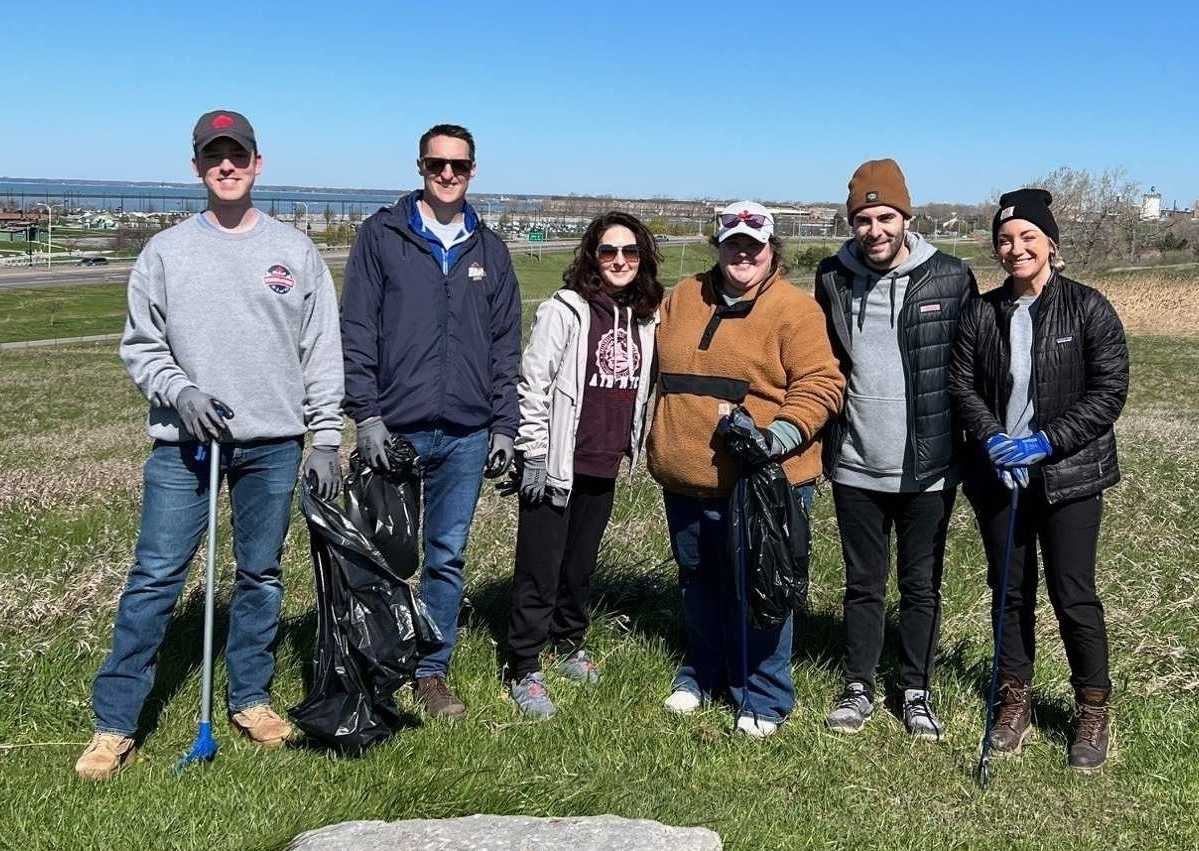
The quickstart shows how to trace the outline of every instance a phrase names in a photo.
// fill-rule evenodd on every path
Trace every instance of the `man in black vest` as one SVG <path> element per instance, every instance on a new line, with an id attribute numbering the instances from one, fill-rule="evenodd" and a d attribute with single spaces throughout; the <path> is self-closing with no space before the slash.
<path id="1" fill-rule="evenodd" d="M 898 557 L 900 664 L 898 681 L 906 730 L 915 738 L 938 741 L 944 731 L 931 706 L 930 685 L 940 622 L 940 589 L 947 529 L 959 482 L 954 453 L 959 446 L 947 376 L 960 313 L 979 294 L 972 271 L 961 261 L 939 251 L 919 235 L 908 231 L 912 205 L 903 174 L 893 159 L 864 162 L 850 179 L 847 213 L 853 235 L 836 254 L 820 263 L 815 282 L 816 297 L 828 317 L 830 338 L 848 383 L 845 408 L 840 418 L 826 426 L 823 464 L 832 486 L 846 569 L 844 608 L 847 641 L 844 690 L 825 720 L 831 730 L 848 734 L 859 732 L 874 711 L 876 669 L 882 651 L 885 617 L 885 587 L 890 564 L 890 534 L 895 529 Z"/>

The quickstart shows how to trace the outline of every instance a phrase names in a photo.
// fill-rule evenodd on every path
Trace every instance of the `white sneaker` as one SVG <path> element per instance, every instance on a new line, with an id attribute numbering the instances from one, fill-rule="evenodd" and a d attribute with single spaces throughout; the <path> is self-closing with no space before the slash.
<path id="1" fill-rule="evenodd" d="M 669 712 L 676 714 L 688 714 L 698 709 L 701 703 L 700 697 L 687 689 L 676 689 L 664 702 L 664 708 Z"/>
<path id="2" fill-rule="evenodd" d="M 778 729 L 778 723 L 766 719 L 756 718 L 751 715 L 740 715 L 736 721 L 735 732 L 739 732 L 754 738 L 762 739 L 773 735 Z"/>

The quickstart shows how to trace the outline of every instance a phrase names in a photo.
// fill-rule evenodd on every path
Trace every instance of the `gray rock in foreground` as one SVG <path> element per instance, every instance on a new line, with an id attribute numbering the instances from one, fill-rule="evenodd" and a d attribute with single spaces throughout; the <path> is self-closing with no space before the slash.
<path id="1" fill-rule="evenodd" d="M 383 851 L 387 849 L 430 851 L 601 851 L 616 849 L 623 851 L 722 851 L 722 841 L 716 833 L 705 828 L 673 827 L 649 820 L 632 820 L 609 815 L 593 817 L 539 818 L 515 816 L 474 815 L 462 818 L 411 820 L 393 822 L 373 821 L 344 822 L 301 834 L 289 846 L 290 851 Z"/>

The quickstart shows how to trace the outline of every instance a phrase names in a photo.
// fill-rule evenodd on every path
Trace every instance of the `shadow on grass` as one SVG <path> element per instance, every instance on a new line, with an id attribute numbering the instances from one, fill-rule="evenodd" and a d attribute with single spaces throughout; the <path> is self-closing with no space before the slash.
<path id="1" fill-rule="evenodd" d="M 136 738 L 139 745 L 157 730 L 163 710 L 183 689 L 188 680 L 199 672 L 203 655 L 204 597 L 200 592 L 188 595 L 181 608 L 177 608 L 169 624 L 157 657 L 158 661 L 154 684 L 144 704 L 138 720 Z M 218 605 L 214 614 L 214 661 L 223 650 L 228 634 L 228 606 Z M 214 694 L 214 707 L 220 705 L 220 699 Z"/>

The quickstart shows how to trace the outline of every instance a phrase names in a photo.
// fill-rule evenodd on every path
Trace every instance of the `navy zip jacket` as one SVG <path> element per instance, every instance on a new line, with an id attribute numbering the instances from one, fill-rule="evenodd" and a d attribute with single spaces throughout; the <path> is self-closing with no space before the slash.
<path id="1" fill-rule="evenodd" d="M 521 299 L 510 256 L 504 242 L 483 224 L 468 203 L 464 210 L 464 226 L 471 236 L 447 251 L 433 235 L 423 228 L 417 204 L 422 192 L 416 190 L 363 222 L 347 264 L 341 310 L 341 327 L 346 387 L 345 410 L 357 423 L 379 415 L 391 431 L 443 425 L 515 436 L 519 423 L 517 386 L 521 349 Z"/>

